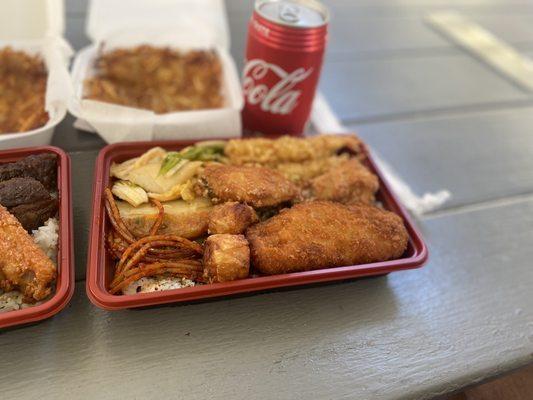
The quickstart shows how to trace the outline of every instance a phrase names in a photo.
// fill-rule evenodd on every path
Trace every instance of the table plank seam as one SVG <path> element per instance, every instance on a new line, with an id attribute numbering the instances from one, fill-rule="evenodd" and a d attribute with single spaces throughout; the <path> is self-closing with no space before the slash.
<path id="1" fill-rule="evenodd" d="M 525 108 L 533 106 L 533 96 L 520 100 L 513 100 L 489 103 L 484 104 L 480 103 L 462 105 L 422 110 L 383 114 L 375 116 L 357 118 L 346 118 L 341 121 L 344 125 L 367 124 L 390 122 L 412 121 L 414 119 L 421 119 L 437 117 L 452 116 L 452 117 L 464 115 L 473 114 L 480 112 L 507 110 L 505 109 Z"/>

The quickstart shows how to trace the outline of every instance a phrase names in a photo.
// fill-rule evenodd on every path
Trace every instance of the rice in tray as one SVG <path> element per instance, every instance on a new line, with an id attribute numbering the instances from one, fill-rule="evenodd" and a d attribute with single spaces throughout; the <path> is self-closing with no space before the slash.
<path id="1" fill-rule="evenodd" d="M 35 242 L 53 262 L 57 266 L 58 233 L 59 227 L 57 218 L 50 218 L 45 224 L 45 225 L 33 231 L 32 236 Z M 40 301 L 35 303 L 28 303 L 23 300 L 24 296 L 20 291 L 16 290 L 4 292 L 0 288 L 0 313 L 22 309 L 40 304 L 44 301 Z"/>
<path id="2" fill-rule="evenodd" d="M 144 277 L 134 282 L 123 289 L 123 294 L 128 295 L 139 293 L 148 293 L 157 291 L 161 291 L 195 286 L 195 282 L 189 279 L 169 276 L 156 276 L 152 277 Z"/>

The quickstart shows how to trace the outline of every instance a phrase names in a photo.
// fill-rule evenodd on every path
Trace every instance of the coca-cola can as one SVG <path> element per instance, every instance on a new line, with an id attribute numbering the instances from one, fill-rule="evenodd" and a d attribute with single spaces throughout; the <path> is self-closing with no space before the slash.
<path id="1" fill-rule="evenodd" d="M 302 135 L 309 119 L 311 109 L 321 70 L 327 38 L 327 30 L 329 15 L 327 8 L 317 0 L 256 0 L 253 14 L 249 22 L 245 64 L 243 75 L 244 108 L 242 112 L 243 132 L 244 136 L 254 136 Z"/>

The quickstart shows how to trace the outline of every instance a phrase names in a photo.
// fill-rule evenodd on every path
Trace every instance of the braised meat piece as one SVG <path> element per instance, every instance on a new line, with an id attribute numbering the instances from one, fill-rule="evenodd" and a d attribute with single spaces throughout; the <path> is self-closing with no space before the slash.
<path id="1" fill-rule="evenodd" d="M 32 178 L 23 177 L 25 178 L 13 178 L 0 183 L 0 205 L 6 207 L 10 213 L 14 215 L 25 229 L 30 232 L 35 229 L 43 225 L 49 218 L 54 216 L 58 209 L 58 201 L 54 199 L 40 182 Z"/>
<path id="2" fill-rule="evenodd" d="M 0 164 L 0 181 L 4 181 L 18 177 L 26 177 L 33 178 L 42 183 L 47 190 L 55 190 L 57 187 L 57 170 L 57 155 L 50 153 L 43 153 L 45 154 L 32 155 L 13 163 Z"/>
<path id="3" fill-rule="evenodd" d="M 23 204 L 9 209 L 9 212 L 18 219 L 22 226 L 29 232 L 35 230 L 44 225 L 46 221 L 56 215 L 58 208 L 58 199 L 50 198 L 33 203 Z"/>
<path id="4" fill-rule="evenodd" d="M 211 212 L 209 217 L 208 230 L 208 234 L 241 234 L 252 224 L 258 222 L 258 217 L 254 209 L 249 206 L 248 205 L 236 202 L 230 202 L 222 204 L 216 205 Z"/>
<path id="5" fill-rule="evenodd" d="M 0 204 L 9 209 L 9 208 L 24 204 L 32 203 L 50 198 L 50 194 L 40 182 L 32 178 L 15 178 L 0 182 Z"/>

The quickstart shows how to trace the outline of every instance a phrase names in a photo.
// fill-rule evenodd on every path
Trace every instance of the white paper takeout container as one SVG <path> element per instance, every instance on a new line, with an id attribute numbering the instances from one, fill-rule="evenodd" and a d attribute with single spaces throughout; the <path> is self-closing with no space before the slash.
<path id="1" fill-rule="evenodd" d="M 55 126 L 65 117 L 68 99 L 71 95 L 72 87 L 68 71 L 68 64 L 72 51 L 69 45 L 62 37 L 64 30 L 64 7 L 63 0 L 1 0 L 0 5 L 0 49 L 7 46 L 33 54 L 39 54 L 44 60 L 48 73 L 45 103 L 45 108 L 49 115 L 49 120 L 44 126 L 27 132 L 0 134 L 0 149 L 5 149 L 46 145 L 51 143 Z"/>
<path id="2" fill-rule="evenodd" d="M 196 139 L 219 137 L 236 137 L 241 135 L 241 124 L 240 113 L 243 103 L 239 79 L 235 64 L 229 53 L 229 29 L 223 0 L 127 0 L 92 0 L 89 6 L 86 30 L 93 43 L 78 53 L 73 64 L 71 76 L 74 90 L 68 105 L 69 111 L 78 118 L 75 125 L 81 129 L 97 132 L 106 142 Z M 84 99 L 84 80 L 94 74 L 94 65 L 101 47 L 106 51 L 116 48 L 131 48 L 142 44 L 158 47 L 169 47 L 185 51 L 195 49 L 213 49 L 219 57 L 223 68 L 223 94 L 225 101 L 224 108 L 175 112 L 157 115 L 153 111 Z"/>

